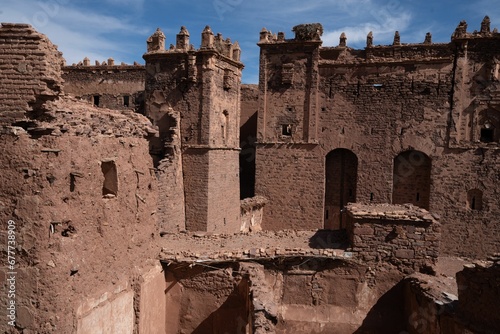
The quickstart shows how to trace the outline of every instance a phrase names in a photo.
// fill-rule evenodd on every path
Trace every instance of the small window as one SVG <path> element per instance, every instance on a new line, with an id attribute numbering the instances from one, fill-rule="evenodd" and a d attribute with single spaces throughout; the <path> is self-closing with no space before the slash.
<path id="1" fill-rule="evenodd" d="M 100 96 L 98 95 L 94 95 L 93 98 L 93 102 L 94 106 L 97 106 L 98 107 L 100 103 Z"/>
<path id="2" fill-rule="evenodd" d="M 489 143 L 494 141 L 494 129 L 492 128 L 482 128 L 480 134 L 480 141 L 482 142 Z"/>
<path id="3" fill-rule="evenodd" d="M 292 134 L 292 126 L 289 124 L 286 124 L 282 125 L 282 135 L 285 136 L 291 136 Z"/>
<path id="4" fill-rule="evenodd" d="M 101 164 L 101 168 L 104 178 L 102 192 L 102 196 L 111 195 L 117 196 L 118 186 L 117 170 L 116 166 L 115 161 L 111 160 L 104 160 Z"/>
<path id="5" fill-rule="evenodd" d="M 131 98 L 127 95 L 123 96 L 123 106 L 128 107 L 129 107 L 130 99 Z"/>
<path id="6" fill-rule="evenodd" d="M 288 112 L 293 112 L 293 108 L 291 107 L 287 107 L 286 110 Z"/>
<path id="7" fill-rule="evenodd" d="M 483 208 L 483 194 L 481 190 L 477 189 L 472 189 L 467 192 L 467 207 L 472 210 L 482 210 Z"/>

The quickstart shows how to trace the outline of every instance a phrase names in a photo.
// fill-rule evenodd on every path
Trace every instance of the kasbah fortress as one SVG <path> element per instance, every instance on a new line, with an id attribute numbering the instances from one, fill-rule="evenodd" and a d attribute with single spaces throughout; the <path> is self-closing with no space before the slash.
<path id="1" fill-rule="evenodd" d="M 242 85 L 241 47 L 207 27 L 202 31 L 199 49 L 190 44 L 190 32 L 183 26 L 177 36 L 165 36 L 159 28 L 146 42 L 145 65 L 115 64 L 113 59 L 92 63 L 88 58 L 69 66 L 48 38 L 27 24 L 0 24 L 0 166 L 1 276 L 2 333 L 150 334 L 375 333 L 500 333 L 500 34 L 486 16 L 473 32 L 462 20 L 447 43 L 434 43 L 429 33 L 422 43 L 404 44 L 396 31 L 392 45 L 375 45 L 376 31 L 368 34 L 365 49 L 352 49 L 343 33 L 337 46 L 322 46 L 322 24 L 304 24 L 293 27 L 293 36 L 263 30 L 255 36 L 260 49 L 259 85 Z"/>

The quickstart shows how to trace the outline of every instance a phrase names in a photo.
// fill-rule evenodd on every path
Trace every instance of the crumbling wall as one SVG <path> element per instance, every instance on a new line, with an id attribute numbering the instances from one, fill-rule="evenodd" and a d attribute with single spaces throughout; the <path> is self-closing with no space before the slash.
<path id="1" fill-rule="evenodd" d="M 167 298 L 173 311 L 167 314 L 168 321 L 173 324 L 171 332 L 175 333 L 183 331 L 197 333 L 214 332 L 249 333 L 317 333 L 390 332 L 398 332 L 405 329 L 403 318 L 403 300 L 400 286 L 393 288 L 402 278 L 401 273 L 392 267 L 371 271 L 366 266 L 346 261 L 323 258 L 284 258 L 268 261 L 262 259 L 246 263 L 200 262 L 190 265 L 172 262 L 166 268 L 171 283 Z"/>
<path id="2" fill-rule="evenodd" d="M 152 266 L 149 260 L 154 253 L 153 240 L 156 230 L 155 216 L 157 192 L 156 178 L 151 170 L 151 158 L 148 153 L 148 143 L 145 139 L 129 135 L 121 137 L 103 135 L 90 129 L 90 123 L 82 122 L 80 126 L 89 130 L 86 135 L 74 133 L 78 126 L 59 136 L 45 136 L 34 140 L 17 128 L 18 134 L 1 135 L 1 144 L 5 153 L 2 157 L 2 166 L 10 166 L 2 175 L 2 220 L 13 219 L 16 223 L 18 249 L 17 254 L 17 268 L 31 276 L 25 281 L 34 283 L 27 291 L 20 288 L 17 295 L 18 307 L 26 310 L 18 320 L 18 327 L 46 332 L 85 331 L 85 319 L 94 313 L 95 308 L 78 308 L 83 303 L 91 299 L 99 301 L 92 305 L 105 311 L 110 306 L 100 305 L 103 301 L 114 300 L 115 285 L 128 286 L 122 289 L 124 294 L 115 296 L 120 299 L 118 314 L 126 307 L 129 315 L 134 315 L 132 282 L 144 267 Z M 103 192 L 107 177 L 100 168 L 104 162 L 111 162 L 116 168 L 117 175 L 116 194 Z M 109 129 L 114 129 L 116 122 L 108 119 Z M 116 316 L 114 321 L 121 322 L 123 318 Z M 134 318 L 125 320 L 134 325 Z M 129 121 L 133 128 L 137 125 Z"/>
<path id="3" fill-rule="evenodd" d="M 77 65 L 63 67 L 64 91 L 67 93 L 87 101 L 99 107 L 120 110 L 133 110 L 140 113 L 144 113 L 144 102 L 145 72 L 144 66 L 136 65 L 115 65 L 111 58 L 107 64 L 91 65 L 87 62 Z"/>
<path id="4" fill-rule="evenodd" d="M 241 201 L 241 232 L 254 232 L 262 230 L 262 220 L 264 207 L 267 203 L 267 199 L 261 196 L 256 196 L 251 198 L 247 198 Z"/>
<path id="5" fill-rule="evenodd" d="M 404 290 L 406 329 L 408 334 L 429 333 L 473 333 L 465 328 L 456 313 L 457 297 L 453 287 L 450 286 L 449 282 L 443 283 L 449 278 L 444 278 L 419 274 L 414 274 L 404 278 Z"/>
<path id="6" fill-rule="evenodd" d="M 2 207 L 0 219 L 14 227 L 15 244 L 9 255 L 6 247 L 2 251 L 2 259 L 14 253 L 15 262 L 11 268 L 4 267 L 7 261 L 2 261 L 2 278 L 8 272 L 16 276 L 14 301 L 16 310 L 13 326 L 3 321 L 1 325 L 2 332 L 80 333 L 110 333 L 135 331 L 141 319 L 140 313 L 147 314 L 149 310 L 139 304 L 141 293 L 147 300 L 147 278 L 143 277 L 156 262 L 151 260 L 158 251 L 154 243 L 157 230 L 156 215 L 158 190 L 148 139 L 158 133 L 147 118 L 131 111 L 119 112 L 103 108 L 99 109 L 60 94 L 62 56 L 48 40 L 28 26 L 3 24 L 0 30 L 2 43 L 11 43 L 4 48 L 16 54 L 9 63 L 27 70 L 21 76 L 5 66 L 0 73 L 7 78 L 5 87 L 17 92 L 16 98 L 4 96 L 0 100 L 0 108 L 14 112 L 5 114 L 0 131 L 0 146 L 4 153 L 0 158 L 4 171 L 0 176 L 1 186 L 0 202 Z M 36 88 L 17 90 L 7 84 L 11 81 L 20 87 L 36 85 Z M 8 240 L 8 229 L 0 231 L 1 240 Z M 8 294 L 2 294 L 2 304 L 7 305 Z"/>
<path id="7" fill-rule="evenodd" d="M 2 50 L 0 70 L 2 84 L 0 88 L 0 112 L 2 123 L 11 123 L 24 119 L 26 112 L 38 109 L 46 101 L 55 99 L 62 90 L 62 81 L 60 68 L 63 61 L 62 55 L 46 36 L 37 32 L 29 24 L 20 24 L 2 23 L 0 29 L 0 46 Z"/>
<path id="8" fill-rule="evenodd" d="M 474 264 L 465 265 L 463 270 L 456 274 L 458 290 L 458 317 L 466 326 L 479 332 L 485 331 L 490 332 L 496 332 L 500 331 L 500 313 L 498 301 L 500 297 L 500 262 L 498 256 L 485 263 L 477 262 Z"/>

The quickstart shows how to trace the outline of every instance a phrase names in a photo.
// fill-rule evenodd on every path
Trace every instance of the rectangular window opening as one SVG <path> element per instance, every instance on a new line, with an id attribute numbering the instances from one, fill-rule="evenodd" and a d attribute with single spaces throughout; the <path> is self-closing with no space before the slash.
<path id="1" fill-rule="evenodd" d="M 130 99 L 131 98 L 127 95 L 123 96 L 123 104 L 125 107 L 129 107 Z"/>
<path id="2" fill-rule="evenodd" d="M 292 126 L 289 124 L 286 124 L 282 125 L 282 135 L 285 136 L 291 136 L 292 134 Z"/>
<path id="3" fill-rule="evenodd" d="M 118 183 L 117 170 L 116 166 L 115 161 L 111 160 L 106 160 L 101 162 L 101 168 L 104 178 L 102 192 L 102 196 L 111 195 L 117 196 L 118 187 Z"/>
<path id="4" fill-rule="evenodd" d="M 100 103 L 100 96 L 98 95 L 94 95 L 93 98 L 93 102 L 94 106 L 98 107 Z"/>
<path id="5" fill-rule="evenodd" d="M 480 141 L 482 142 L 489 143 L 494 141 L 494 129 L 492 128 L 482 128 L 481 130 L 480 137 Z"/>

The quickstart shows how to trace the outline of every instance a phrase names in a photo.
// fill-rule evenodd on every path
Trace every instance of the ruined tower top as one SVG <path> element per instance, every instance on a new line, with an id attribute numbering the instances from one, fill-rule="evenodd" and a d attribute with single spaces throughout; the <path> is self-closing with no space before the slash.
<path id="1" fill-rule="evenodd" d="M 491 23 L 489 16 L 485 16 L 481 23 L 479 31 L 475 30 L 471 33 L 468 33 L 467 30 L 468 26 L 466 21 L 461 21 L 457 27 L 452 35 L 451 40 L 469 39 L 474 38 L 474 39 L 483 38 L 492 38 L 490 37 L 499 38 L 500 36 L 497 28 L 491 29 L 490 25 Z"/>
<path id="2" fill-rule="evenodd" d="M 179 33 L 177 34 L 176 39 L 176 48 L 181 50 L 185 50 L 189 49 L 190 45 L 189 42 L 189 38 L 190 36 L 188 31 L 185 26 L 182 26 Z"/>
<path id="3" fill-rule="evenodd" d="M 209 25 L 205 27 L 201 34 L 201 44 L 200 49 L 196 50 L 194 46 L 190 44 L 190 35 L 186 27 L 182 26 L 179 33 L 176 36 L 176 44 L 170 44 L 168 51 L 165 47 L 166 43 L 166 38 L 162 31 L 158 28 L 155 33 L 148 38 L 147 43 L 147 51 L 146 55 L 151 54 L 162 54 L 179 53 L 197 51 L 214 51 L 236 62 L 240 62 L 241 50 L 237 42 L 233 44 L 229 38 L 224 39 L 220 33 L 215 36 Z"/>
<path id="4" fill-rule="evenodd" d="M 293 27 L 292 30 L 295 34 L 295 38 L 293 39 L 286 40 L 284 32 L 278 32 L 278 34 L 274 34 L 266 29 L 267 28 L 262 28 L 260 35 L 259 44 L 277 43 L 290 42 L 322 42 L 321 37 L 323 33 L 323 26 L 319 23 L 313 23 L 309 24 L 301 24 Z"/>
<path id="5" fill-rule="evenodd" d="M 165 42 L 166 38 L 164 34 L 160 29 L 161 28 L 157 28 L 157 29 L 147 40 L 147 51 L 150 52 L 161 51 L 165 50 Z"/>
<path id="6" fill-rule="evenodd" d="M 301 24 L 293 27 L 292 31 L 295 32 L 295 40 L 308 41 L 320 41 L 323 33 L 323 28 L 321 24 L 319 23 L 314 23 L 310 24 Z"/>

